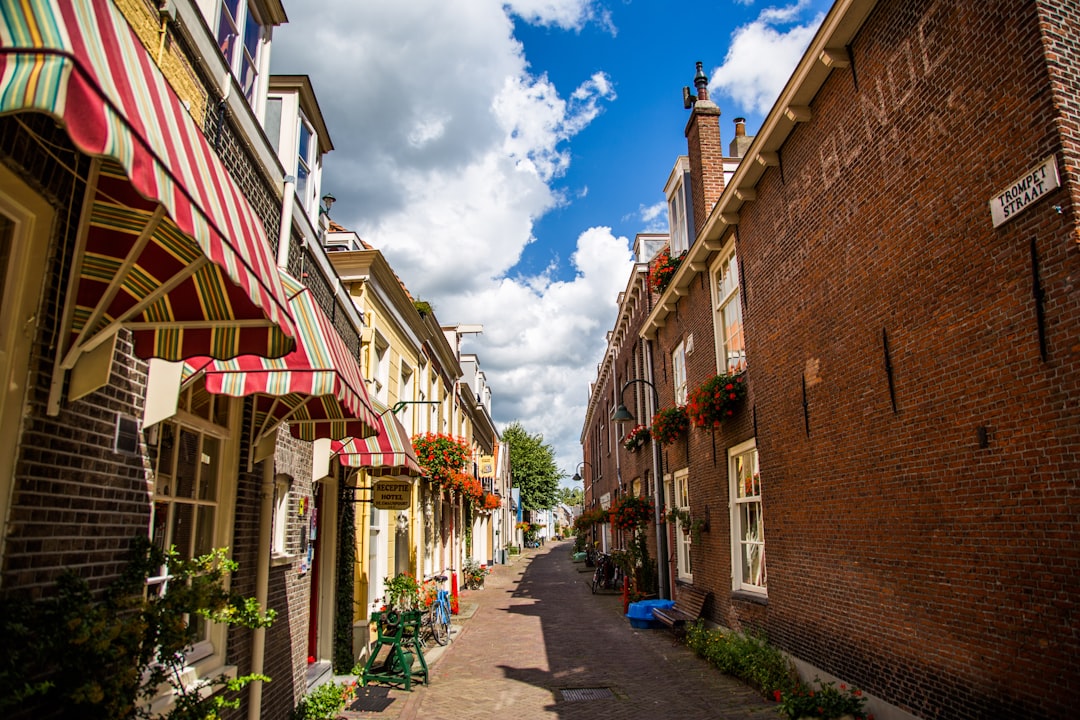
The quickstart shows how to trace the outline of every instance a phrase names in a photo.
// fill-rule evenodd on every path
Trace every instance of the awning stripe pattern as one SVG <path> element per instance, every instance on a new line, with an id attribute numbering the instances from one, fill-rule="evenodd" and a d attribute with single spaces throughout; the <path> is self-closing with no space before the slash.
<path id="1" fill-rule="evenodd" d="M 202 365 L 207 391 L 237 397 L 256 395 L 255 425 L 257 438 L 263 436 L 283 421 L 287 421 L 294 436 L 304 440 L 324 438 L 370 437 L 382 431 L 383 422 L 374 410 L 356 360 L 325 313 L 318 305 L 310 290 L 283 270 L 279 270 L 297 328 L 297 349 L 288 355 L 275 359 L 248 355 L 226 360 L 210 361 Z M 188 376 L 201 367 L 189 362 Z"/>
<path id="2" fill-rule="evenodd" d="M 415 477 L 423 475 L 408 432 L 397 418 L 378 400 L 373 399 L 372 402 L 382 419 L 384 430 L 376 436 L 364 439 L 351 438 L 344 442 L 331 442 L 331 450 L 337 454 L 343 466 L 367 469 L 368 474 L 375 476 L 404 475 Z"/>
<path id="3" fill-rule="evenodd" d="M 74 344 L 86 344 L 94 335 L 122 324 L 136 333 L 136 352 L 142 356 L 177 360 L 193 356 L 232 357 L 246 352 L 279 356 L 293 349 L 293 328 L 264 227 L 194 121 L 111 0 L 24 0 L 0 3 L 0 113 L 45 112 L 64 125 L 74 144 L 83 152 L 103 160 L 93 204 L 72 333 Z M 165 211 L 155 226 L 148 225 L 159 203 Z M 117 289 L 108 286 L 119 270 L 125 273 Z M 150 227 L 149 241 L 139 246 L 140 235 Z"/>

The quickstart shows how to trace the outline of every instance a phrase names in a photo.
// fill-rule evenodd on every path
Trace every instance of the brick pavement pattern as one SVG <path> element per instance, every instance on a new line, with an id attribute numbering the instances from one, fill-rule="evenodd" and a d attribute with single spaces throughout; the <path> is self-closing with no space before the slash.
<path id="1" fill-rule="evenodd" d="M 529 551 L 510 566 L 497 566 L 487 579 L 483 590 L 462 593 L 462 600 L 477 604 L 475 615 L 463 623 L 462 631 L 432 667 L 432 683 L 408 693 L 392 688 L 388 696 L 394 700 L 383 712 L 347 713 L 350 718 L 378 717 L 405 720 L 526 720 L 532 718 L 611 720 L 678 718 L 684 720 L 764 720 L 777 717 L 776 706 L 739 681 L 723 675 L 681 645 L 675 645 L 665 630 L 633 630 L 622 613 L 621 597 L 613 593 L 592 595 L 590 587 L 591 573 L 570 561 L 571 543 L 557 542 Z M 604 699 L 564 700 L 563 689 L 608 688 L 612 695 Z"/>

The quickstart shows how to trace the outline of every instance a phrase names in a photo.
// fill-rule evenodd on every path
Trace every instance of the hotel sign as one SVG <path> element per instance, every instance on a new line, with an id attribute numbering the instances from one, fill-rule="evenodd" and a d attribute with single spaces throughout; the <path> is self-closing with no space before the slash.
<path id="1" fill-rule="evenodd" d="M 1005 223 L 1032 205 L 1060 185 L 1055 156 L 1051 156 L 1000 191 L 989 201 L 993 224 L 995 228 Z"/>
<path id="2" fill-rule="evenodd" d="M 404 510 L 409 509 L 411 502 L 411 482 L 397 480 L 384 480 L 374 483 L 372 497 L 374 506 L 379 509 L 390 510 Z"/>

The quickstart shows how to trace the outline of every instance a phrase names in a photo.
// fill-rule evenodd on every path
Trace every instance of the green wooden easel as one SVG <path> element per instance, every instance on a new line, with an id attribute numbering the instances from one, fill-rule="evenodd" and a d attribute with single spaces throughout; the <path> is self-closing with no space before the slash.
<path id="1" fill-rule="evenodd" d="M 371 618 L 377 629 L 377 639 L 365 664 L 361 678 L 361 685 L 366 686 L 370 680 L 392 683 L 403 683 L 405 691 L 410 691 L 414 675 L 428 683 L 428 667 L 424 657 L 421 636 L 421 611 L 400 612 L 393 610 L 380 612 L 373 612 Z M 377 668 L 373 670 L 384 647 L 389 648 Z M 419 660 L 419 667 L 414 674 L 413 667 L 414 657 Z"/>

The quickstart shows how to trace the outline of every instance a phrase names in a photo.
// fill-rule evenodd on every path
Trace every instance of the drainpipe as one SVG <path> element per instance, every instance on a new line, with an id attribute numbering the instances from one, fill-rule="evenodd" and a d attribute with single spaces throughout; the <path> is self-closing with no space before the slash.
<path id="1" fill-rule="evenodd" d="M 653 439 L 652 443 L 653 449 L 654 501 L 654 518 L 657 531 L 658 592 L 660 599 L 668 599 L 672 596 L 668 589 L 670 576 L 669 559 L 667 548 L 667 527 L 663 520 L 665 516 L 661 448 L 660 443 Z M 646 357 L 645 367 L 648 381 L 653 384 L 654 378 L 651 341 L 643 340 Z M 654 385 L 654 392 L 647 394 L 648 416 L 652 417 L 658 409 L 653 407 L 656 394 Z"/>
<path id="2" fill-rule="evenodd" d="M 259 523 L 255 588 L 255 600 L 262 609 L 267 605 L 270 564 L 275 465 L 275 459 L 272 455 L 262 461 L 262 482 L 259 511 Z M 287 268 L 291 241 L 292 217 L 295 199 L 295 178 L 291 175 L 284 177 L 282 210 L 277 253 L 277 265 L 283 269 Z M 265 628 L 253 629 L 251 674 L 263 674 L 265 659 Z M 263 681 L 255 680 L 250 684 L 248 720 L 260 720 Z"/>
<path id="3" fill-rule="evenodd" d="M 273 456 L 262 460 L 262 485 L 260 499 L 258 543 L 258 554 L 256 572 L 255 600 L 261 608 L 265 608 L 267 603 L 271 547 L 271 525 L 273 509 L 274 479 L 275 469 Z M 251 674 L 262 674 L 264 668 L 265 640 L 266 628 L 261 627 L 253 630 Z M 261 702 L 263 682 L 255 679 L 250 685 L 248 720 L 258 720 L 261 716 Z"/>

